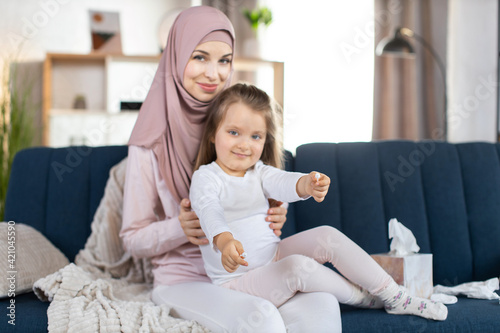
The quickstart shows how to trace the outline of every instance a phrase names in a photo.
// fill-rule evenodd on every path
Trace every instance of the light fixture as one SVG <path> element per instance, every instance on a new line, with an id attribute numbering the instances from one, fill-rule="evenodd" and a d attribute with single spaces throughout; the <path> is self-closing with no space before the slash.
<path id="1" fill-rule="evenodd" d="M 399 57 L 409 57 L 414 58 L 416 54 L 409 40 L 414 39 L 421 43 L 424 47 L 424 48 L 430 52 L 437 64 L 442 76 L 444 85 L 444 96 L 443 129 L 443 135 L 445 142 L 447 139 L 447 87 L 446 72 L 444 64 L 435 50 L 430 44 L 426 42 L 424 38 L 420 36 L 410 29 L 402 27 L 396 29 L 393 37 L 387 37 L 380 41 L 376 49 L 376 54 L 379 56 L 391 55 Z"/>

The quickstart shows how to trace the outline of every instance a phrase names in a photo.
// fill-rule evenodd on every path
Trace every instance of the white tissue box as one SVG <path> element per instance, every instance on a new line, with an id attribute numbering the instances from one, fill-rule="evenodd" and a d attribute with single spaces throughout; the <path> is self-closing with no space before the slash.
<path id="1" fill-rule="evenodd" d="M 410 255 L 400 256 L 395 256 L 385 253 L 383 254 L 375 254 L 371 256 L 388 274 L 392 276 L 396 283 L 407 288 L 412 295 L 428 298 L 432 295 L 433 289 L 433 279 L 432 258 L 432 254 L 423 254 L 419 253 Z"/>

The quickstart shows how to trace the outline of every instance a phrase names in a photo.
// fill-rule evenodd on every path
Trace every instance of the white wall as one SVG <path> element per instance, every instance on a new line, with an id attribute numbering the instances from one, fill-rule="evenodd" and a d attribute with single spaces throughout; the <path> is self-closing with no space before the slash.
<path id="1" fill-rule="evenodd" d="M 315 142 L 370 141 L 372 137 L 374 56 L 374 23 L 376 15 L 373 0 L 338 1 L 324 0 L 312 0 L 305 2 L 282 0 L 260 0 L 272 9 L 274 21 L 264 34 L 261 49 L 262 57 L 285 62 L 285 101 L 284 105 L 285 125 L 285 148 L 293 152 L 297 146 L 306 143 Z"/>
<path id="2" fill-rule="evenodd" d="M 91 45 L 88 10 L 93 9 L 119 12 L 122 37 L 122 43 L 123 53 L 129 55 L 159 54 L 158 29 L 161 19 L 169 10 L 179 7 L 186 7 L 192 3 L 188 0 L 89 0 L 1 0 L 0 5 L 0 33 L 2 37 L 0 50 L 2 58 L 17 50 L 24 40 L 23 50 L 20 58 L 32 60 L 45 58 L 45 52 L 72 53 L 90 53 Z"/>
<path id="3" fill-rule="evenodd" d="M 373 82 L 360 81 L 358 76 L 369 69 L 359 64 L 349 71 L 345 55 L 341 62 L 332 60 L 332 54 L 341 54 L 340 43 L 356 44 L 357 33 L 365 31 L 370 17 L 363 15 L 352 21 L 347 28 L 339 29 L 339 20 L 348 14 L 346 3 L 336 5 L 336 10 L 323 10 L 330 0 L 314 0 L 307 5 L 274 0 L 268 1 L 270 7 L 282 3 L 290 7 L 284 12 L 275 12 L 275 21 L 268 31 L 269 40 L 277 41 L 274 48 L 282 52 L 270 55 L 271 49 L 264 50 L 264 55 L 274 60 L 283 60 L 286 64 L 286 81 L 285 96 L 290 117 L 287 126 L 287 148 L 291 149 L 299 143 L 314 140 L 326 140 L 337 141 L 369 139 L 371 119 L 371 106 L 362 103 L 371 103 L 371 99 L 348 98 L 338 91 L 360 90 L 360 82 L 369 87 Z M 0 67 L 4 58 L 12 54 L 26 38 L 20 58 L 31 61 L 43 61 L 46 52 L 89 53 L 91 46 L 88 13 L 89 8 L 120 12 L 123 53 L 128 54 L 158 54 L 158 26 L 163 15 L 174 8 L 185 7 L 195 2 L 185 0 L 0 0 Z M 498 82 L 498 4 L 496 0 L 449 0 L 448 90 L 449 104 L 449 139 L 454 142 L 478 140 L 495 141 L 497 130 L 497 87 L 491 87 Z M 298 60 L 297 70 L 292 69 L 291 51 L 283 46 L 286 45 L 297 51 L 297 45 L 310 45 L 311 50 L 321 46 L 330 47 L 326 53 L 312 52 Z M 318 109 L 325 113 L 336 113 L 339 119 L 331 121 L 326 130 L 316 126 L 319 122 L 307 112 L 313 109 Z M 350 61 L 355 64 L 364 57 L 372 57 L 372 44 L 363 45 L 359 54 L 355 54 Z M 295 133 L 304 125 L 315 130 L 319 137 L 298 138 Z M 330 90 L 326 85 L 316 84 L 319 79 L 337 79 L 343 73 L 339 80 L 345 84 Z M 292 14 L 294 18 L 295 26 L 280 28 L 281 17 Z M 337 135 L 341 130 L 350 133 L 361 128 L 364 135 L 359 136 L 348 134 L 342 138 Z M 301 72 L 309 74 L 310 80 L 303 82 L 296 80 L 296 74 Z M 318 63 L 326 69 L 333 69 L 335 73 L 331 74 L 313 69 Z M 348 99 L 350 108 L 339 107 L 339 98 Z M 314 101 L 318 106 L 301 105 L 302 101 Z M 313 43 L 310 36 L 317 36 L 322 42 Z M 358 6 L 363 6 L 366 0 L 357 0 Z M 293 84 L 298 88 L 297 93 L 292 91 Z M 356 114 L 370 108 L 369 113 Z M 325 91 L 318 91 L 319 87 L 323 87 Z"/>
<path id="4" fill-rule="evenodd" d="M 127 55 L 147 55 L 158 54 L 160 49 L 158 33 L 160 22 L 164 15 L 173 9 L 181 7 L 190 7 L 191 0 L 43 0 L 0 0 L 0 82 L 2 82 L 6 61 L 24 61 L 23 67 L 29 66 L 29 73 L 24 78 L 34 84 L 31 99 L 34 105 L 40 109 L 35 120 L 35 128 L 39 136 L 41 127 L 42 83 L 42 65 L 46 53 L 73 53 L 86 54 L 91 51 L 91 38 L 89 26 L 89 9 L 120 12 L 121 39 L 123 53 Z M 2 93 L 0 89 L 0 99 Z"/>
<path id="5" fill-rule="evenodd" d="M 447 75 L 449 100 L 448 107 L 448 137 L 450 142 L 481 141 L 495 142 L 497 138 L 498 54 L 498 0 L 479 0 L 475 1 L 463 0 L 449 0 Z"/>

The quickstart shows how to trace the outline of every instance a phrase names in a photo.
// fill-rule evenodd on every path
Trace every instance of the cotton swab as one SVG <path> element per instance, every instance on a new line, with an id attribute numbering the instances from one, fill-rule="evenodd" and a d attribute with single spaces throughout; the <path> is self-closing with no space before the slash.
<path id="1" fill-rule="evenodd" d="M 320 177 L 320 173 L 316 173 L 315 176 L 316 180 L 319 181 Z"/>
<path id="2" fill-rule="evenodd" d="M 247 257 L 247 253 L 245 252 L 244 252 L 239 256 L 243 259 L 245 259 Z"/>

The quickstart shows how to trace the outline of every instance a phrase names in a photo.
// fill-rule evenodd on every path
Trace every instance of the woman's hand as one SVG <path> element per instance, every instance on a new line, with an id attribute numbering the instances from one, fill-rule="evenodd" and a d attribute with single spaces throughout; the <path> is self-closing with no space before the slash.
<path id="1" fill-rule="evenodd" d="M 202 229 L 201 230 L 200 222 L 195 212 L 191 210 L 191 205 L 189 199 L 184 198 L 181 202 L 180 207 L 180 212 L 178 218 L 180 222 L 182 228 L 189 241 L 190 242 L 195 245 L 205 245 L 209 243 L 207 239 L 201 237 L 206 237 Z"/>
<path id="2" fill-rule="evenodd" d="M 268 216 L 266 217 L 266 221 L 271 222 L 270 227 L 277 237 L 281 236 L 282 232 L 281 230 L 283 227 L 286 220 L 287 209 L 283 206 L 282 208 L 283 202 L 272 199 L 268 199 L 270 207 L 268 211 Z"/>

